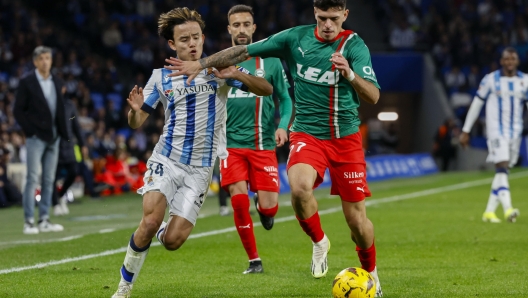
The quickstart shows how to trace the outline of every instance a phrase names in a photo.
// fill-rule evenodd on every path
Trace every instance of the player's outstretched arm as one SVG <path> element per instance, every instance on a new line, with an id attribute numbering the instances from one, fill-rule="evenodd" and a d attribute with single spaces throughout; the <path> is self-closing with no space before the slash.
<path id="1" fill-rule="evenodd" d="M 127 101 L 131 108 L 128 114 L 128 123 L 131 128 L 135 129 L 142 125 L 149 115 L 148 113 L 144 112 L 141 108 L 144 102 L 143 87 L 138 89 L 135 85 L 129 94 Z"/>
<path id="2" fill-rule="evenodd" d="M 372 83 L 356 75 L 350 67 L 348 62 L 344 56 L 339 52 L 332 54 L 330 60 L 340 72 L 350 83 L 354 89 L 358 94 L 360 98 L 369 103 L 374 104 L 378 102 L 380 96 L 380 92 L 378 88 Z"/>
<path id="3" fill-rule="evenodd" d="M 215 69 L 214 71 L 216 76 L 223 79 L 231 79 L 236 80 L 241 82 L 248 87 L 248 91 L 255 94 L 259 96 L 267 96 L 273 94 L 273 87 L 266 79 L 247 74 L 239 70 L 233 66 L 229 66 L 231 67 Z"/>
<path id="4" fill-rule="evenodd" d="M 197 61 L 184 61 L 171 57 L 165 60 L 169 65 L 164 68 L 171 70 L 176 70 L 179 72 L 170 74 L 167 76 L 174 76 L 185 75 L 189 76 L 187 83 L 189 84 L 198 74 L 202 70 L 209 67 L 222 68 L 234 65 L 243 61 L 249 58 L 246 45 L 239 45 L 224 50 L 210 56 L 201 59 Z"/>
<path id="5" fill-rule="evenodd" d="M 469 134 L 475 121 L 476 121 L 480 114 L 480 112 L 485 102 L 476 95 L 468 111 L 465 122 L 463 127 L 462 132 L 459 138 L 459 141 L 462 147 L 464 148 L 468 147 L 470 138 Z"/>

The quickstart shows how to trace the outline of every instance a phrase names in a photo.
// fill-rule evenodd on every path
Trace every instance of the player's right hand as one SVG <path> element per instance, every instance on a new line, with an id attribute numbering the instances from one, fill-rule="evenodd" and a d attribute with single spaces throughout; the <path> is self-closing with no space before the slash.
<path id="1" fill-rule="evenodd" d="M 138 88 L 136 84 L 129 94 L 127 101 L 134 112 L 139 112 L 144 102 L 143 89 L 144 88 Z"/>
<path id="2" fill-rule="evenodd" d="M 459 141 L 461 145 L 464 149 L 468 147 L 469 145 L 469 141 L 470 137 L 468 133 L 464 132 L 462 132 L 459 138 Z"/>
<path id="3" fill-rule="evenodd" d="M 173 77 L 181 75 L 188 75 L 187 84 L 190 85 L 192 81 L 203 69 L 199 61 L 183 61 L 173 57 L 169 57 L 171 58 L 165 60 L 169 65 L 164 66 L 165 69 L 173 70 L 178 71 L 167 75 L 170 77 Z"/>

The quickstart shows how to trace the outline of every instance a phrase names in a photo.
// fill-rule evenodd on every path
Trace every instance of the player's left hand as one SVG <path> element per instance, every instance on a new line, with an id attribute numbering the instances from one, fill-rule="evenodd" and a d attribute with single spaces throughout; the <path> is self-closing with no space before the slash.
<path id="1" fill-rule="evenodd" d="M 167 75 L 169 77 L 173 77 L 181 75 L 188 75 L 187 84 L 191 84 L 192 80 L 203 70 L 199 61 L 183 61 L 177 58 L 171 57 L 165 60 L 169 65 L 164 66 L 165 69 L 171 70 L 175 70 L 178 72 L 174 72 Z"/>
<path id="2" fill-rule="evenodd" d="M 329 60 L 344 77 L 347 78 L 349 77 L 352 71 L 349 65 L 349 63 L 341 53 L 337 52 L 332 54 L 331 58 Z"/>
<path id="3" fill-rule="evenodd" d="M 276 130 L 275 135 L 275 139 L 277 147 L 282 147 L 288 140 L 287 132 L 284 129 L 280 128 Z"/>
<path id="4" fill-rule="evenodd" d="M 235 77 L 239 72 L 236 68 L 235 66 L 228 66 L 230 67 L 222 68 L 217 68 L 213 69 L 215 76 L 221 79 L 231 79 Z"/>

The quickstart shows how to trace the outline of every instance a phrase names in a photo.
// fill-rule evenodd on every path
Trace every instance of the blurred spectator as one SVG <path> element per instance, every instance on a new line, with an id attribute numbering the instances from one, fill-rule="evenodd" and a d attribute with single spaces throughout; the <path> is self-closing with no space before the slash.
<path id="1" fill-rule="evenodd" d="M 433 151 L 434 156 L 440 159 L 441 163 L 441 167 L 440 167 L 442 171 L 448 171 L 450 163 L 456 158 L 457 146 L 458 142 L 458 138 L 460 131 L 454 119 L 448 118 L 444 123 L 437 131 L 435 137 L 435 141 Z"/>
<path id="2" fill-rule="evenodd" d="M 102 37 L 102 41 L 105 46 L 108 47 L 112 48 L 117 46 L 117 45 L 121 44 L 123 38 L 121 33 L 119 29 L 119 23 L 117 22 L 113 22 L 103 33 Z"/>
<path id="3" fill-rule="evenodd" d="M 411 28 L 406 20 L 399 20 L 396 27 L 392 29 L 390 36 L 390 43 L 393 48 L 398 49 L 410 49 L 414 48 L 416 41 L 416 35 L 412 28 Z"/>
<path id="4" fill-rule="evenodd" d="M 461 72 L 459 67 L 455 66 L 445 75 L 445 79 L 446 85 L 449 88 L 458 88 L 465 85 L 466 84 L 466 80 L 465 75 Z"/>

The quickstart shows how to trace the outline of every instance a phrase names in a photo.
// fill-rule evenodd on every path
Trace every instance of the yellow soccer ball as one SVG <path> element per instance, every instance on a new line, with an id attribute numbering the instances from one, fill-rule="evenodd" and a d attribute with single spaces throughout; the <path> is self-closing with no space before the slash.
<path id="1" fill-rule="evenodd" d="M 361 268 L 351 267 L 343 270 L 336 276 L 333 282 L 332 293 L 334 298 L 371 298 L 375 297 L 376 287 L 374 279 L 368 272 Z"/>

